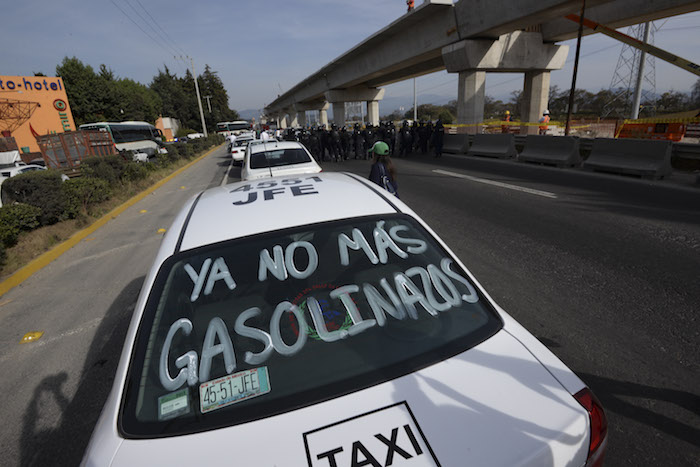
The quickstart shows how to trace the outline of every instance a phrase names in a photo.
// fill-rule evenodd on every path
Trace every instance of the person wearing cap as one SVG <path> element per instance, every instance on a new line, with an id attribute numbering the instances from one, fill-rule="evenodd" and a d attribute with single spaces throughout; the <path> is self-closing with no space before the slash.
<path id="1" fill-rule="evenodd" d="M 377 141 L 370 150 L 373 155 L 373 163 L 370 171 L 369 180 L 378 185 L 397 197 L 398 197 L 398 187 L 396 181 L 396 175 L 393 163 L 389 154 L 390 152 L 389 146 L 384 141 Z"/>
<path id="2" fill-rule="evenodd" d="M 548 128 L 548 124 L 550 120 L 550 113 L 548 109 L 547 109 L 543 112 L 543 116 L 539 121 L 540 124 L 539 129 L 539 134 L 542 135 L 546 135 Z"/>

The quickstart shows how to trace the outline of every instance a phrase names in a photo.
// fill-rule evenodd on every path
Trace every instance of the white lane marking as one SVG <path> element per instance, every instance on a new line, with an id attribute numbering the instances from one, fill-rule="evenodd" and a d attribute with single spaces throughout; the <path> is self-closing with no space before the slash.
<path id="1" fill-rule="evenodd" d="M 39 340 L 31 346 L 34 348 L 41 347 L 52 343 L 62 339 L 69 336 L 84 332 L 90 329 L 97 327 L 101 322 L 104 318 L 96 318 L 90 321 L 89 321 L 82 326 L 73 329 L 47 339 Z"/>
<path id="2" fill-rule="evenodd" d="M 79 258 L 67 264 L 66 268 L 72 267 L 79 264 L 97 259 L 99 259 L 112 254 L 117 253 L 123 250 L 143 245 L 152 241 L 161 241 L 157 236 L 153 238 L 147 238 L 147 239 L 115 247 L 92 255 Z"/>
<path id="3" fill-rule="evenodd" d="M 221 186 L 222 186 L 226 185 L 230 175 L 230 173 L 233 167 L 234 163 L 233 157 L 232 159 L 231 157 L 231 162 L 229 167 L 220 185 Z"/>
<path id="4" fill-rule="evenodd" d="M 434 169 L 433 172 L 454 177 L 465 179 L 472 181 L 491 185 L 499 187 L 523 192 L 535 195 L 555 199 L 559 197 L 554 193 L 529 188 L 481 178 L 471 176 L 448 171 L 438 169 Z"/>
<path id="5" fill-rule="evenodd" d="M 0 362 L 5 362 L 11 358 L 20 351 L 30 349 L 28 350 L 39 348 L 77 334 L 81 334 L 99 326 L 105 318 L 103 317 L 99 317 L 91 320 L 76 328 L 64 332 L 52 337 L 41 339 L 29 346 L 16 346 L 7 353 L 3 355 L 0 355 Z M 131 313 L 135 308 L 135 302 L 126 307 L 126 310 Z"/>
<path id="6" fill-rule="evenodd" d="M 83 333 L 84 332 L 99 326 L 103 318 L 96 318 L 87 322 L 82 326 L 64 332 L 58 335 L 47 338 L 40 339 L 30 345 L 27 344 L 23 345 L 17 345 L 12 348 L 6 353 L 0 356 L 0 363 L 13 359 L 17 353 L 31 351 L 53 343 L 70 336 Z"/>

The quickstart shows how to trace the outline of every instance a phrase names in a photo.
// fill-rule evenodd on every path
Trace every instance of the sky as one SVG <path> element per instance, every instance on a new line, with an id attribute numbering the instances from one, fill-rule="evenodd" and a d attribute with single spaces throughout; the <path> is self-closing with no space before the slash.
<path id="1" fill-rule="evenodd" d="M 199 0 L 195 2 L 178 0 L 52 0 L 25 0 L 18 2 L 3 2 L 0 32 L 0 75 L 26 76 L 38 71 L 53 77 L 57 66 L 65 56 L 74 56 L 97 70 L 103 62 L 118 75 L 148 84 L 164 66 L 182 77 L 190 62 L 175 57 L 192 57 L 198 74 L 207 63 L 219 75 L 228 91 L 231 107 L 237 110 L 262 108 L 277 96 L 406 12 L 405 0 L 266 0 Z M 577 86 L 594 92 L 609 87 L 622 46 L 611 38 L 598 34 L 583 38 Z M 656 46 L 697 63 L 700 62 L 700 12 L 657 21 Z M 688 92 L 698 77 L 656 59 L 656 93 L 671 90 Z M 439 72 L 417 78 L 417 93 L 457 98 L 457 75 Z M 522 74 L 487 74 L 486 94 L 506 101 L 511 92 L 522 87 Z M 551 74 L 551 83 L 562 89 L 570 89 L 576 41 L 566 41 L 571 47 L 566 67 Z M 387 85 L 385 98 L 413 96 L 413 81 Z"/>

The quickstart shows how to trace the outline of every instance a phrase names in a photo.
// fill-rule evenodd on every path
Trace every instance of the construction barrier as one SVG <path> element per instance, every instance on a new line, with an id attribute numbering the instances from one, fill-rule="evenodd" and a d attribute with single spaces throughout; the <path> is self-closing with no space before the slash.
<path id="1" fill-rule="evenodd" d="M 480 156 L 500 158 L 511 158 L 516 156 L 517 152 L 515 148 L 515 140 L 513 134 L 474 134 L 473 143 L 467 155 L 472 156 Z"/>
<path id="2" fill-rule="evenodd" d="M 517 156 L 519 161 L 540 163 L 545 164 L 554 165 L 558 167 L 568 167 L 577 166 L 581 163 L 581 159 L 579 151 L 579 138 L 567 136 L 528 135 L 525 140 L 524 150 Z"/>
<path id="3" fill-rule="evenodd" d="M 460 154 L 464 154 L 467 152 L 469 145 L 468 139 L 468 135 L 464 134 L 445 134 L 443 144 L 443 152 L 447 153 Z"/>
<path id="4" fill-rule="evenodd" d="M 672 157 L 673 156 L 679 159 L 692 160 L 700 160 L 700 144 L 680 143 L 673 143 Z"/>
<path id="5" fill-rule="evenodd" d="M 599 138 L 594 140 L 592 151 L 588 159 L 584 162 L 583 167 L 590 169 L 625 174 L 632 174 L 656 178 L 661 178 L 671 173 L 671 156 L 672 146 L 670 141 L 622 139 Z"/>

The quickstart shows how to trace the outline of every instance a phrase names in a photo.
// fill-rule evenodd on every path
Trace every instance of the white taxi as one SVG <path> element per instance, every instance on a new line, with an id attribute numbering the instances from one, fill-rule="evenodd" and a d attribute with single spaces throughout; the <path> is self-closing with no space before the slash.
<path id="1" fill-rule="evenodd" d="M 314 174 L 323 171 L 319 165 L 304 146 L 300 142 L 277 141 L 272 139 L 267 141 L 257 140 L 249 143 L 241 171 L 241 180 L 252 180 L 277 176 L 284 176 L 298 174 Z"/>
<path id="2" fill-rule="evenodd" d="M 326 173 L 241 182 L 205 191 L 187 203 L 167 233 L 138 300 L 112 388 L 84 458 L 84 465 L 203 465 L 352 467 L 357 466 L 600 466 L 607 443 L 607 424 L 603 409 L 586 385 L 540 342 L 497 305 L 450 249 L 410 208 L 375 185 L 350 173 Z"/>
<path id="3" fill-rule="evenodd" d="M 254 135 L 251 133 L 246 133 L 237 135 L 235 140 L 231 146 L 230 144 L 230 152 L 232 160 L 235 164 L 241 164 L 244 160 L 247 147 L 250 142 L 254 140 Z"/>

